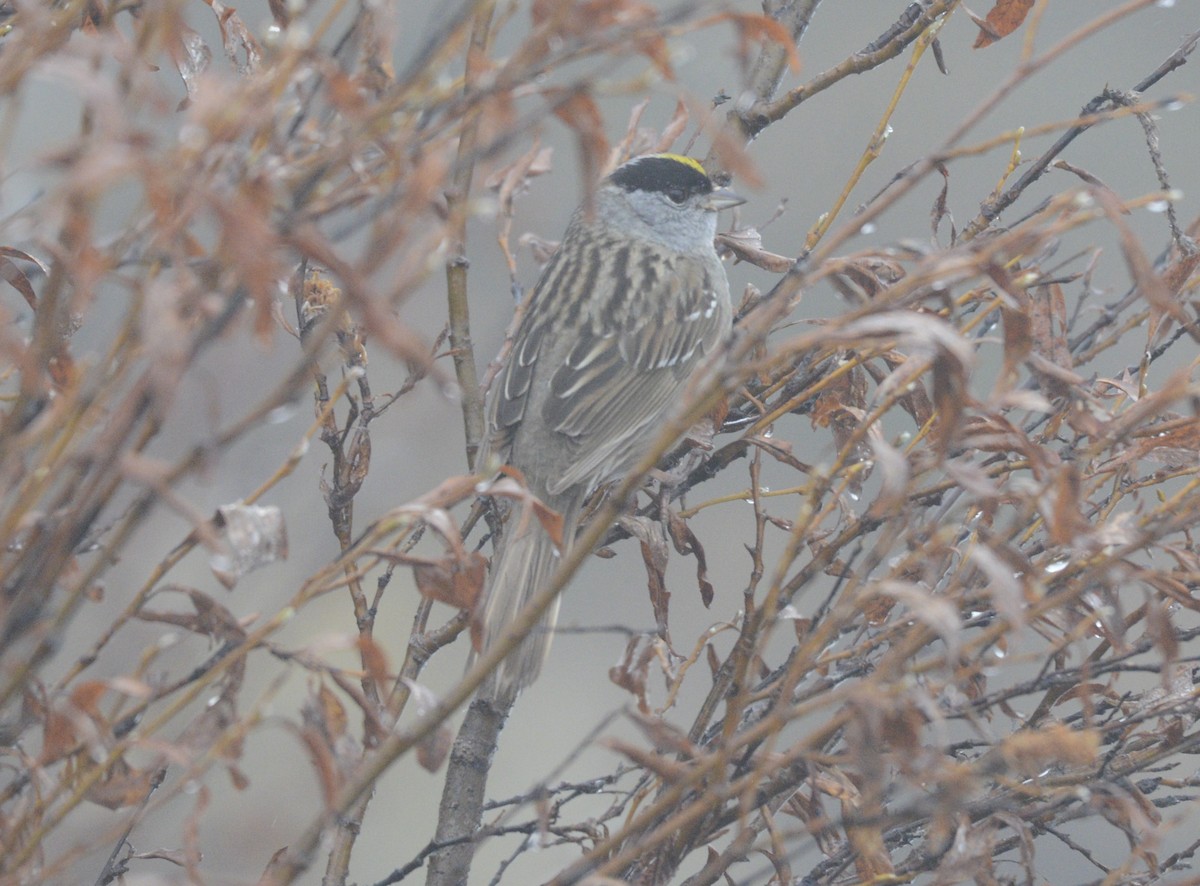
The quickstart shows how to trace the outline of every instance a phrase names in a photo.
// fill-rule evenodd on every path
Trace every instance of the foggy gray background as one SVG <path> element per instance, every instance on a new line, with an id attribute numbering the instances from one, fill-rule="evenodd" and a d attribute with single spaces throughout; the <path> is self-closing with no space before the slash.
<path id="1" fill-rule="evenodd" d="M 786 213 L 763 233 L 765 248 L 794 256 L 818 215 L 831 205 L 866 144 L 908 59 L 908 53 L 876 70 L 842 81 L 767 130 L 749 149 L 766 185 L 758 190 L 733 182 L 751 201 L 740 210 L 743 223 L 759 224 L 785 199 Z M 295 839 L 320 807 L 316 781 L 298 739 L 281 726 L 268 726 L 249 737 L 242 766 L 253 782 L 241 793 L 216 769 L 206 781 L 213 793 L 201 834 L 209 883 L 253 882 L 276 850 Z M 494 798 L 524 793 L 608 715 L 632 701 L 606 678 L 627 642 L 619 632 L 561 636 L 538 683 L 521 698 L 504 734 L 488 788 Z M 965 140 L 974 143 L 1011 128 L 1068 119 L 1107 85 L 1125 89 L 1146 75 L 1200 24 L 1195 0 L 1154 6 L 1072 51 L 1011 96 Z M 1024 30 L 983 51 L 970 49 L 978 29 L 959 12 L 940 33 L 950 75 L 923 60 L 892 121 L 893 132 L 839 220 L 934 146 L 1011 72 L 1021 52 Z M 372 425 L 373 453 L 370 476 L 356 502 L 355 529 L 466 469 L 459 407 L 427 381 Z M 298 583 L 338 554 L 317 483 L 328 455 L 315 443 L 297 470 L 265 500 L 284 509 L 291 545 L 290 560 L 249 576 L 230 595 L 217 588 L 202 551 L 194 552 L 170 577 L 216 594 L 238 615 L 272 612 L 293 594 Z M 279 333 L 269 348 L 241 333 L 220 343 L 206 356 L 207 376 L 193 376 L 189 402 L 204 404 L 208 414 L 176 415 L 150 453 L 171 460 L 195 437 L 194 422 L 221 427 L 259 397 L 258 381 L 292 365 L 295 341 Z M 351 870 L 353 880 L 370 884 L 409 860 L 430 838 L 442 779 L 405 758 L 382 780 L 369 809 Z M 672 556 L 672 634 L 682 647 L 708 625 L 736 618 L 748 561 L 739 545 L 753 539 L 748 505 L 736 502 L 711 509 L 691 523 L 708 549 L 716 600 L 705 611 L 695 590 L 694 561 Z M 48 77 L 27 97 L 10 132 L 2 191 L 6 214 L 37 192 L 39 156 L 71 140 L 79 117 L 74 85 Z M 566 595 L 559 626 L 654 626 L 635 544 L 623 542 L 612 560 L 591 559 Z M 250 434 L 180 494 L 203 515 L 248 493 L 280 466 L 312 418 L 311 400 L 298 402 L 284 424 Z M 804 69 L 785 78 L 784 88 L 806 81 L 877 37 L 904 8 L 902 1 L 826 0 L 799 49 Z M 491 219 L 472 221 L 468 245 L 473 331 L 481 373 L 499 347 L 514 303 Z M 1158 188 L 1140 127 L 1132 118 L 1093 128 L 1063 155 L 1128 198 Z M 514 232 L 557 239 L 583 191 L 573 136 L 553 120 L 537 130 L 554 152 L 554 170 L 520 200 Z M 741 91 L 731 27 L 725 25 L 675 41 L 677 85 L 701 99 Z M 109 574 L 106 601 L 80 613 L 80 620 L 109 620 L 164 554 L 191 531 L 187 519 L 162 505 L 129 551 L 146 553 L 145 561 L 128 558 Z M 1200 118 L 1193 103 L 1159 117 L 1163 158 L 1182 197 L 1176 208 L 1184 224 L 1200 213 Z M 959 229 L 968 224 L 1008 163 L 1007 148 L 951 166 L 950 206 Z M 354 637 L 355 625 L 347 596 L 335 593 L 308 607 L 276 641 L 293 648 Z M 929 238 L 929 210 L 942 181 L 932 178 L 849 248 Z M 398 570 L 380 609 L 375 636 L 399 665 L 418 598 L 407 570 Z M 1036 42 L 1039 51 L 1118 2 L 1111 0 L 1051 0 Z M 1129 281 L 1110 231 L 1096 225 L 1067 239 L 1060 256 L 1097 239 L 1109 245 L 1094 277 L 1112 301 Z M 402 318 L 431 340 L 445 321 L 445 295 L 441 274 L 435 271 L 421 293 L 403 308 Z M 177 801 L 136 830 L 137 847 L 174 846 L 189 808 Z M 503 882 L 536 882 L 575 856 L 575 849 L 524 855 Z M 467 652 L 465 638 L 435 658 L 420 682 L 439 692 L 460 677 Z M 369 346 L 371 383 L 378 396 L 398 386 L 406 374 L 381 347 Z M 1049 194 L 1076 184 L 1065 172 L 1052 172 L 1001 219 L 1011 223 Z M 592 746 L 559 779 L 610 772 L 619 758 L 601 746 Z M 807 293 L 796 320 L 834 316 L 844 308 L 840 298 L 824 288 Z M 1141 211 L 1128 220 L 1155 252 L 1169 243 L 1164 215 Z M 794 418 L 776 428 L 812 463 L 832 457 L 832 450 L 812 451 L 807 422 Z M 675 109 L 675 84 L 659 85 L 642 125 L 662 129 Z M 603 100 L 610 140 L 620 139 L 637 96 Z M 1196 59 L 1154 89 L 1155 98 L 1200 89 Z M 281 717 L 294 718 L 309 686 L 295 675 L 273 705 Z M 736 467 L 718 482 L 695 491 L 689 504 L 746 486 L 746 472 Z M 735 300 L 747 282 L 768 289 L 771 276 L 745 265 L 728 267 Z M 173 881 L 182 876 L 162 862 L 141 864 L 128 883 Z M 475 865 L 482 884 L 512 847 L 488 844 Z M 91 806 L 77 815 L 81 834 L 112 824 L 113 813 Z M 130 627 L 123 647 L 135 651 L 163 634 L 161 625 Z M 252 659 L 243 705 L 262 691 L 269 668 Z M 188 15 L 219 54 L 219 37 L 200 3 Z M 254 29 L 267 26 L 266 6 L 244 3 L 238 11 Z M 527 14 L 513 15 L 498 51 L 525 32 Z M 521 252 L 521 283 L 531 287 L 538 271 L 530 254 Z M 180 644 L 180 667 L 205 651 L 194 637 Z M 1030 159 L 1050 145 L 1055 135 L 1024 141 L 1022 154 Z M 436 16 L 432 2 L 403 7 L 416 23 Z M 114 655 L 98 663 L 97 674 L 120 673 L 127 664 Z M 407 33 L 399 53 L 410 52 L 424 34 L 423 25 Z M 102 323 L 88 326 L 97 354 L 104 346 Z M 116 218 L 128 211 L 119 188 L 110 195 Z M 630 726 L 618 717 L 604 735 L 630 735 Z M 104 860 L 90 857 L 80 876 L 95 875 Z M 332 655 L 350 668 L 358 665 L 353 650 Z M 319 883 L 323 857 L 302 882 Z M 441 624 L 453 613 L 437 606 L 432 623 Z M 514 145 L 508 160 L 529 148 L 527 139 Z M 787 516 L 789 505 L 776 500 L 772 512 Z M 702 138 L 692 152 L 702 157 L 709 145 Z M 164 83 L 179 79 L 164 66 Z M 423 870 L 404 882 L 424 882 Z"/>

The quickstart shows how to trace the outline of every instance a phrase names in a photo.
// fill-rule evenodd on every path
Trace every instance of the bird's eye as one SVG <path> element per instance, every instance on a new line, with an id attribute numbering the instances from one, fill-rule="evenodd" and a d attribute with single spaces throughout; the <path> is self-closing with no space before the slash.
<path id="1" fill-rule="evenodd" d="M 666 194 L 671 201 L 677 204 L 683 204 L 687 197 L 686 191 L 680 188 L 671 188 L 666 191 Z"/>

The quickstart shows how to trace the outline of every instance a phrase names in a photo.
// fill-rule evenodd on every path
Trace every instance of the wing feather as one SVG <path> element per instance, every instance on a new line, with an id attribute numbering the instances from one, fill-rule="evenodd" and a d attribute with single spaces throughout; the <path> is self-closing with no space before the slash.
<path id="1" fill-rule="evenodd" d="M 541 411 L 547 427 L 569 438 L 573 452 L 572 464 L 548 486 L 555 492 L 586 481 L 608 481 L 631 467 L 640 455 L 639 451 L 677 398 L 696 364 L 717 343 L 728 320 L 718 308 L 720 300 L 712 277 L 699 261 L 679 262 L 674 272 L 654 279 L 654 285 L 635 293 L 626 293 L 620 310 L 598 310 L 589 319 L 590 324 L 550 379 L 550 393 Z"/>
<path id="2" fill-rule="evenodd" d="M 591 488 L 618 477 L 631 468 L 665 416 L 669 413 L 696 365 L 729 329 L 729 308 L 723 271 L 697 256 L 675 254 L 667 259 L 622 242 L 582 243 L 568 236 L 535 288 L 522 321 L 515 332 L 511 356 L 494 381 L 488 406 L 489 448 L 553 495 L 582 484 Z M 565 293 L 583 286 L 588 293 L 584 300 L 563 298 Z"/>

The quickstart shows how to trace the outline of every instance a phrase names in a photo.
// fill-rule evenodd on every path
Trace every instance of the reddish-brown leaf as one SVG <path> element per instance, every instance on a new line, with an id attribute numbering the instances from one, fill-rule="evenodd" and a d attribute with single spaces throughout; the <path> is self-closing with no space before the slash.
<path id="1" fill-rule="evenodd" d="M 762 44 L 773 42 L 784 48 L 790 70 L 797 74 L 802 66 L 796 45 L 789 30 L 780 21 L 767 15 L 726 11 L 719 14 L 709 21 L 727 20 L 733 23 L 739 33 L 739 57 L 748 61 L 751 55 L 751 43 Z"/>
<path id="2" fill-rule="evenodd" d="M 657 638 L 647 634 L 637 634 L 630 638 L 621 660 L 608 671 L 609 678 L 613 683 L 631 693 L 637 700 L 639 710 L 643 713 L 650 713 L 650 707 L 646 697 L 649 669 L 657 654 L 655 649 Z"/>
<path id="3" fill-rule="evenodd" d="M 359 635 L 356 641 L 364 667 L 375 686 L 379 697 L 386 698 L 392 679 L 386 654 L 382 647 L 372 638 L 366 635 Z M 481 555 L 477 554 L 475 556 L 483 559 Z"/>
<path id="4" fill-rule="evenodd" d="M 1012 33 L 1022 24 L 1034 4 L 1034 0 L 996 0 L 995 4 L 986 16 L 986 27 L 981 25 L 980 33 L 974 44 L 974 48 L 983 48 Z"/>
<path id="5" fill-rule="evenodd" d="M 1099 735 L 1096 731 L 1087 729 L 1073 730 L 1066 725 L 1054 724 L 1043 729 L 1018 732 L 1005 738 L 999 745 L 1000 754 L 1011 770 L 1027 776 L 1033 776 L 1042 771 L 1050 764 L 1089 765 L 1095 761 L 1099 745 Z"/>
<path id="6" fill-rule="evenodd" d="M 659 632 L 665 639 L 669 634 L 669 609 L 670 595 L 665 582 L 665 572 L 668 560 L 667 540 L 660 524 L 645 517 L 633 515 L 622 519 L 621 526 L 632 534 L 640 543 L 643 560 L 647 575 L 649 595 Z"/>
<path id="7" fill-rule="evenodd" d="M 1050 501 L 1049 507 L 1043 506 L 1043 513 L 1046 519 L 1050 540 L 1057 545 L 1069 545 L 1080 535 L 1091 531 L 1091 524 L 1082 514 L 1081 493 L 1081 479 L 1077 468 L 1072 463 L 1064 463 L 1055 472 L 1048 490 Z"/>
<path id="8" fill-rule="evenodd" d="M 439 560 L 419 560 L 411 557 L 417 587 L 422 595 L 460 609 L 473 610 L 482 590 L 486 576 L 487 560 L 480 552 L 470 552 L 464 557 L 447 556 Z"/>
<path id="9" fill-rule="evenodd" d="M 115 809 L 138 804 L 145 798 L 157 773 L 161 771 L 157 768 L 139 770 L 131 767 L 122 756 L 115 761 L 102 778 L 89 787 L 85 795 L 89 801 L 109 809 Z"/>
<path id="10" fill-rule="evenodd" d="M 453 732 L 444 725 L 433 730 L 422 739 L 416 747 L 416 758 L 419 764 L 428 772 L 435 772 L 441 767 L 453 744 Z"/>
<path id="11" fill-rule="evenodd" d="M 707 558 L 702 546 L 688 524 L 678 512 L 672 509 L 668 513 L 668 527 L 675 549 L 682 555 L 692 554 L 697 560 L 697 577 L 702 603 L 707 608 L 711 605 L 714 594 L 713 585 L 707 580 Z"/>
<path id="12" fill-rule="evenodd" d="M 548 91 L 547 96 L 552 103 L 555 115 L 575 132 L 587 181 L 591 183 L 598 179 L 608 153 L 608 143 L 604 131 L 603 117 L 593 98 L 585 90 L 577 89 L 565 94 L 560 90 Z"/>
<path id="13" fill-rule="evenodd" d="M 0 276 L 22 295 L 30 308 L 37 309 L 37 299 L 31 283 L 27 276 L 12 259 L 16 259 L 34 264 L 46 271 L 45 266 L 31 255 L 15 248 L 0 246 Z"/>

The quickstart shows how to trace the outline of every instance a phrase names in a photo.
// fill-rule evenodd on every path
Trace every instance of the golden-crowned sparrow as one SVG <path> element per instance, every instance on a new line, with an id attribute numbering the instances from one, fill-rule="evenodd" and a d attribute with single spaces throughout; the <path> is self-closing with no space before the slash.
<path id="1" fill-rule="evenodd" d="M 570 545 L 584 500 L 601 485 L 619 479 L 636 464 L 677 403 L 690 375 L 729 333 L 732 314 L 726 273 L 713 245 L 718 211 L 744 202 L 735 193 L 716 188 L 698 161 L 679 155 L 661 154 L 634 158 L 602 180 L 591 203 L 577 210 L 560 245 L 540 277 L 513 342 L 510 357 L 492 385 L 488 406 L 489 438 L 485 450 L 521 471 L 531 491 L 563 517 L 563 540 Z M 483 619 L 485 646 L 498 635 L 551 576 L 560 558 L 553 542 L 539 522 L 515 507 L 493 557 Z M 538 676 L 557 614 L 557 601 L 537 628 L 500 664 L 483 688 L 483 694 L 509 703 Z"/>

